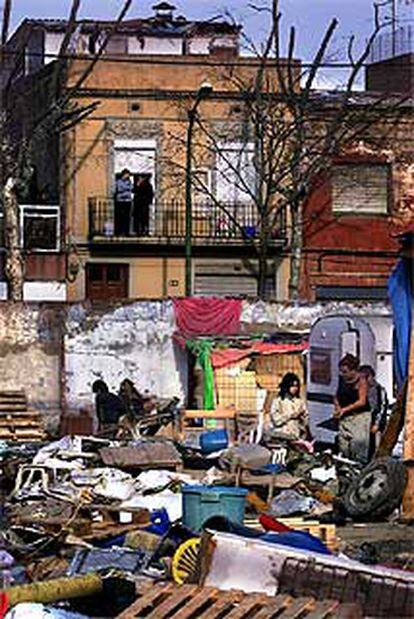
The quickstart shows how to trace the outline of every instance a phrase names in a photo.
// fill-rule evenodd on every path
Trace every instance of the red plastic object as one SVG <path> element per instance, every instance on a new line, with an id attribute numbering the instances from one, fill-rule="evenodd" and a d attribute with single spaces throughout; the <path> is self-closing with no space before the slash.
<path id="1" fill-rule="evenodd" d="M 268 514 L 262 514 L 259 518 L 259 522 L 266 531 L 271 531 L 279 533 L 290 531 L 293 530 L 286 525 L 280 522 L 272 516 Z"/>
<path id="2" fill-rule="evenodd" d="M 9 602 L 8 597 L 6 593 L 1 593 L 0 591 L 0 619 L 3 619 L 7 613 L 9 609 Z"/>

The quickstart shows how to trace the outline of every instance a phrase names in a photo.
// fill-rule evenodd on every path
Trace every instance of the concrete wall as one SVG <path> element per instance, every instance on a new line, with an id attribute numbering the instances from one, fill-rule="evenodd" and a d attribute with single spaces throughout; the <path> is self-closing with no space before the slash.
<path id="1" fill-rule="evenodd" d="M 56 425 L 58 421 L 61 407 L 61 399 L 60 376 L 62 329 L 64 317 L 64 310 L 51 306 L 32 304 L 18 304 L 0 303 L 0 391 L 24 391 L 27 397 L 29 406 L 43 411 L 46 419 L 52 425 Z"/>
<path id="2" fill-rule="evenodd" d="M 122 380 L 127 377 L 135 382 L 139 390 L 153 393 L 166 398 L 177 396 L 183 401 L 187 390 L 187 354 L 173 339 L 175 325 L 172 301 L 138 301 L 124 305 L 100 307 L 87 304 L 75 304 L 62 307 L 55 305 L 0 303 L 0 390 L 24 390 L 31 406 L 43 411 L 49 426 L 57 426 L 62 402 L 68 411 L 78 411 L 80 407 L 93 408 L 92 382 L 99 378 L 107 382 L 111 390 L 117 391 Z M 392 337 L 392 325 L 389 309 L 381 304 L 357 304 L 335 303 L 292 306 L 285 304 L 244 301 L 241 319 L 241 332 L 248 336 L 252 334 L 282 332 L 309 332 L 314 321 L 329 314 L 356 315 L 367 319 L 373 328 L 376 336 L 380 379 L 391 389 L 390 378 L 392 374 L 390 348 Z"/>
<path id="3" fill-rule="evenodd" d="M 68 313 L 67 332 L 65 338 L 65 366 L 64 375 L 66 404 L 69 410 L 89 405 L 93 400 L 91 389 L 92 383 L 97 379 L 104 379 L 112 391 L 118 391 L 120 383 L 124 378 L 132 379 L 140 391 L 147 390 L 161 397 L 169 397 L 176 396 L 184 400 L 187 383 L 187 354 L 173 341 L 174 323 L 172 301 L 148 302 L 143 301 L 101 311 L 82 305 L 72 305 Z"/>

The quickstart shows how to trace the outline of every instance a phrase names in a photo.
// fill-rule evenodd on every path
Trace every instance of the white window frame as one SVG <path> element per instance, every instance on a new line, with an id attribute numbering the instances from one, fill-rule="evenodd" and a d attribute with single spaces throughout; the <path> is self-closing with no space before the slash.
<path id="1" fill-rule="evenodd" d="M 200 166 L 200 167 L 193 168 L 192 173 L 193 178 L 200 174 L 206 175 L 206 184 L 205 182 L 206 189 L 205 193 L 198 189 L 195 181 L 192 181 L 192 204 L 199 206 L 206 205 L 210 205 L 212 201 L 212 170 L 207 167 Z"/>
<path id="2" fill-rule="evenodd" d="M 58 253 L 61 248 L 61 218 L 60 207 L 57 205 L 28 205 L 19 205 L 19 230 L 20 248 L 25 250 L 24 225 L 25 218 L 28 210 L 35 211 L 34 216 L 38 217 L 40 216 L 46 219 L 56 219 L 56 224 L 57 228 L 56 235 L 56 247 L 48 249 L 40 248 L 33 248 L 29 250 L 38 253 Z M 49 212 L 53 210 L 53 214 Z"/>

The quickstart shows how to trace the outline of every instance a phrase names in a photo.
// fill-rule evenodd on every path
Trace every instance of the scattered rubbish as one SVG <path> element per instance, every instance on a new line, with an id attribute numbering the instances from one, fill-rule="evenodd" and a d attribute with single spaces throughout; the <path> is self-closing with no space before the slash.
<path id="1" fill-rule="evenodd" d="M 84 615 L 57 608 L 48 607 L 41 604 L 31 603 L 23 603 L 17 605 L 6 614 L 5 619 L 86 619 L 88 618 Z"/>
<path id="2" fill-rule="evenodd" d="M 272 501 L 270 509 L 271 513 L 275 515 L 276 517 L 300 514 L 310 514 L 314 508 L 318 505 L 318 501 L 312 497 L 302 495 L 295 490 L 291 489 L 292 490 L 284 490 Z"/>
<path id="3" fill-rule="evenodd" d="M 367 467 L 327 452 L 317 453 L 312 444 L 283 442 L 271 445 L 237 442 L 228 427 L 197 431 L 197 439 L 172 440 L 152 435 L 151 423 L 135 437 L 106 440 L 87 436 L 67 436 L 51 443 L 34 446 L 0 444 L 1 464 L 7 489 L 0 516 L 7 525 L 0 534 L 0 577 L 3 613 L 12 619 L 23 617 L 73 619 L 104 615 L 110 599 L 117 604 L 107 616 L 139 616 L 141 605 L 151 603 L 152 615 L 162 618 L 171 600 L 168 618 L 173 619 L 187 599 L 189 609 L 219 612 L 223 619 L 234 610 L 243 618 L 255 607 L 264 618 L 296 611 L 304 618 L 319 608 L 336 608 L 361 598 L 362 610 L 352 607 L 353 617 L 365 611 L 378 616 L 375 597 L 382 586 L 387 595 L 387 616 L 409 617 L 408 610 L 414 601 L 414 575 L 378 566 L 384 554 L 370 546 L 349 547 L 349 554 L 363 563 L 336 553 L 347 548 L 335 526 L 354 520 L 379 520 L 388 517 L 401 503 L 407 475 L 401 462 L 389 459 L 375 460 Z M 411 549 L 401 547 L 396 565 L 412 566 Z M 343 578 L 353 581 L 353 597 L 342 586 Z M 347 492 L 341 496 L 338 492 L 338 479 L 347 481 Z M 119 595 L 109 584 L 118 577 Z M 156 581 L 172 581 L 182 589 L 178 590 L 173 583 L 157 585 Z M 189 590 L 195 594 L 191 600 L 186 597 Z M 331 602 L 332 591 L 337 592 L 335 602 Z"/>
<path id="4" fill-rule="evenodd" d="M 124 548 L 113 547 L 109 549 L 100 549 L 96 548 L 90 549 L 81 549 L 76 552 L 68 571 L 68 576 L 83 575 L 93 573 L 98 573 L 105 572 L 109 570 L 117 570 L 132 574 L 137 574 L 143 569 L 148 561 L 148 554 L 139 550 L 135 550 Z"/>

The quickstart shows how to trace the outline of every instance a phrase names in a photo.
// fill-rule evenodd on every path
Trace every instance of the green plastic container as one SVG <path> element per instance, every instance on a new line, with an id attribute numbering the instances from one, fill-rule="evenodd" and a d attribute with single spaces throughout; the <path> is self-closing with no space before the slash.
<path id="1" fill-rule="evenodd" d="M 183 524 L 195 531 L 199 531 L 206 520 L 213 516 L 221 515 L 226 517 L 232 521 L 243 524 L 247 491 L 246 489 L 217 486 L 204 486 L 188 485 L 183 487 Z"/>

